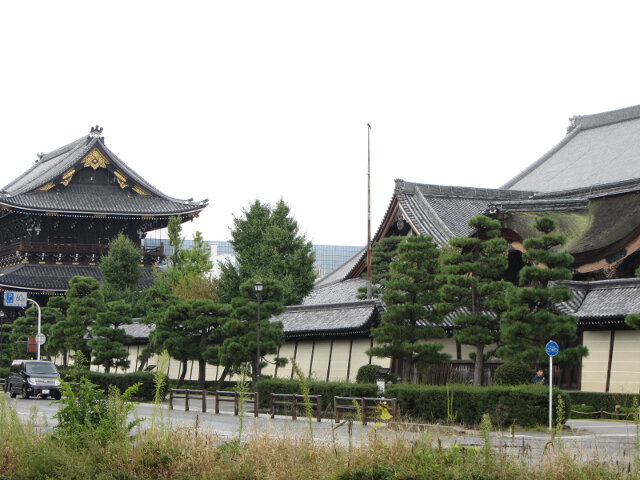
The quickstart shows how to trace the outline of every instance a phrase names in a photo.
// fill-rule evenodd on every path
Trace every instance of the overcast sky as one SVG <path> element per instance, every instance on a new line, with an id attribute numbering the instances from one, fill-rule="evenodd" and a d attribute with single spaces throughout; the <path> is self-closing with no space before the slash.
<path id="1" fill-rule="evenodd" d="M 372 227 L 376 231 L 392 196 L 395 178 L 424 183 L 498 188 L 564 138 L 569 117 L 640 104 L 640 64 L 638 60 L 640 4 L 636 2 L 346 1 L 258 1 L 3 2 L 0 7 L 0 155 L 3 187 L 32 165 L 38 152 L 48 152 L 88 134 L 91 125 L 101 125 L 107 146 L 158 189 L 177 198 L 209 199 L 210 207 L 184 231 L 189 236 L 199 229 L 207 240 L 228 240 L 233 218 L 256 199 L 272 203 L 283 197 L 308 239 L 317 244 L 363 245 L 366 241 L 367 123 L 371 123 Z"/>

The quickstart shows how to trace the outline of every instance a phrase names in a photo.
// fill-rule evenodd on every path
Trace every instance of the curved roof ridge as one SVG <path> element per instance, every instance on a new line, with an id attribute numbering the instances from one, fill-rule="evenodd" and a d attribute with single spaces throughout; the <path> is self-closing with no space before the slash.
<path id="1" fill-rule="evenodd" d="M 578 126 L 583 130 L 612 124 L 640 118 L 640 105 L 633 106 L 599 113 L 579 116 L 577 115 L 571 118 L 572 126 Z"/>
<path id="2" fill-rule="evenodd" d="M 84 156 L 96 142 L 97 138 L 93 138 L 86 136 L 44 155 L 32 166 L 3 188 L 2 191 L 5 196 L 15 196 L 40 187 L 68 170 L 75 161 L 76 155 L 72 155 L 76 150 L 80 150 L 84 153 L 80 157 Z M 56 164 L 52 165 L 56 160 Z"/>
<path id="3" fill-rule="evenodd" d="M 568 197 L 577 197 L 585 199 L 614 194 L 618 194 L 627 193 L 640 190 L 640 177 L 603 184 L 598 184 L 585 187 L 557 191 L 547 192 L 539 192 L 534 194 L 532 200 L 549 198 L 554 199 Z"/>

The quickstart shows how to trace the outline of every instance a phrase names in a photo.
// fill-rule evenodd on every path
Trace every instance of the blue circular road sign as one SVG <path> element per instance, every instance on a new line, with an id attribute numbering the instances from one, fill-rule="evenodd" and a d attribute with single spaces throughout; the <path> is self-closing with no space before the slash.
<path id="1" fill-rule="evenodd" d="M 554 357 L 553 356 L 557 355 L 559 351 L 559 347 L 557 343 L 554 341 L 549 341 L 546 345 L 546 353 L 550 356 Z"/>

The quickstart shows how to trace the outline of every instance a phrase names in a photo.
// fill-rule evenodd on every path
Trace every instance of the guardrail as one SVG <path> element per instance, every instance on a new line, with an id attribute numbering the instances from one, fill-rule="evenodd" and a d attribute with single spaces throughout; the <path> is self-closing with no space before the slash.
<path id="1" fill-rule="evenodd" d="M 174 399 L 178 399 L 185 398 L 185 411 L 189 411 L 189 400 L 191 396 L 198 396 L 201 398 L 202 406 L 202 412 L 206 412 L 206 402 L 207 394 L 206 390 L 200 390 L 178 389 L 169 389 L 169 409 L 173 411 L 173 403 Z"/>
<path id="2" fill-rule="evenodd" d="M 390 413 L 393 419 L 396 420 L 398 411 L 397 406 L 397 399 L 358 397 L 340 397 L 336 396 L 334 399 L 335 422 L 339 422 L 340 412 L 344 410 L 349 411 L 359 411 L 363 425 L 367 425 L 368 418 L 367 411 L 377 411 L 380 405 L 390 406 Z M 341 402 L 350 402 L 347 404 L 340 403 Z"/>
<path id="3" fill-rule="evenodd" d="M 219 415 L 219 408 L 220 402 L 234 402 L 234 415 L 239 415 L 239 402 L 242 401 L 253 403 L 254 408 L 253 413 L 256 418 L 258 415 L 258 403 L 259 397 L 258 392 L 250 392 L 242 394 L 242 395 L 234 391 L 216 391 L 215 396 L 216 400 L 215 413 Z"/>
<path id="4" fill-rule="evenodd" d="M 273 419 L 275 415 L 275 407 L 278 405 L 286 407 L 290 405 L 292 413 L 292 420 L 297 420 L 297 411 L 298 407 L 305 406 L 304 401 L 305 399 L 304 395 L 294 394 L 278 394 L 272 393 L 270 401 L 270 415 Z M 308 398 L 310 402 L 310 406 L 315 409 L 317 422 L 321 422 L 321 417 L 322 399 L 321 395 L 309 395 Z"/>

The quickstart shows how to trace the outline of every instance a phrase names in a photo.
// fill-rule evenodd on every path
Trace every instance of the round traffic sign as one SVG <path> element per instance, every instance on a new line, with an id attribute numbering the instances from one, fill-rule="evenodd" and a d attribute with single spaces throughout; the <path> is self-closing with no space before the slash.
<path id="1" fill-rule="evenodd" d="M 546 345 L 546 353 L 550 356 L 554 356 L 558 354 L 559 350 L 559 345 L 554 341 L 549 341 Z"/>
<path id="2" fill-rule="evenodd" d="M 39 345 L 43 345 L 44 344 L 46 340 L 46 336 L 44 334 L 40 333 L 35 336 L 36 343 Z"/>

